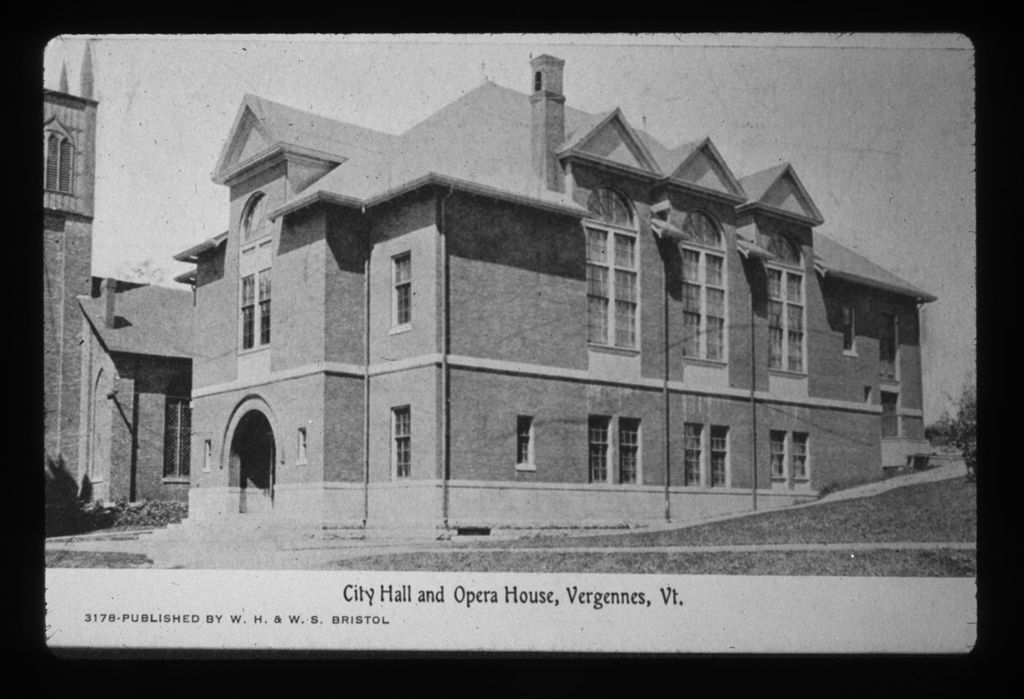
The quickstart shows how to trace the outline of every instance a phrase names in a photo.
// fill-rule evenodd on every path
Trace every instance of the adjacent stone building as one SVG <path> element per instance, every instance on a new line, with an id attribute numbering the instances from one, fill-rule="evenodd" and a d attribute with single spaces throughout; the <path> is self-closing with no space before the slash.
<path id="1" fill-rule="evenodd" d="M 96 121 L 98 103 L 93 99 L 93 76 L 91 52 L 87 44 L 81 72 L 80 95 L 72 95 L 68 90 L 66 70 L 62 70 L 58 91 L 43 89 L 43 353 L 44 459 L 53 464 L 62 463 L 70 473 L 76 473 L 79 429 L 81 317 L 76 297 L 90 291 L 95 167 Z"/>
<path id="2" fill-rule="evenodd" d="M 878 475 L 884 465 L 901 465 L 923 439 L 919 307 L 932 297 L 818 232 L 825 220 L 792 165 L 784 164 L 743 177 L 735 175 L 707 136 L 671 149 L 629 123 L 619 108 L 595 115 L 569 107 L 563 92 L 563 61 L 545 54 L 530 61 L 529 95 L 487 82 L 400 135 L 381 133 L 246 95 L 213 173 L 230 200 L 228 230 L 176 256 L 196 265 L 190 519 L 258 513 L 320 525 L 459 527 L 609 524 L 687 519 L 726 512 L 786 505 L 814 496 L 821 487 Z"/>
<path id="3" fill-rule="evenodd" d="M 93 67 L 91 47 L 87 42 L 82 66 L 80 95 L 69 94 L 66 69 L 62 69 L 58 90 L 43 89 L 43 352 L 44 459 L 47 466 L 47 502 L 50 510 L 76 499 L 100 501 L 154 499 L 183 499 L 187 496 L 189 471 L 192 316 L 191 292 L 91 276 L 98 102 L 93 97 Z"/>

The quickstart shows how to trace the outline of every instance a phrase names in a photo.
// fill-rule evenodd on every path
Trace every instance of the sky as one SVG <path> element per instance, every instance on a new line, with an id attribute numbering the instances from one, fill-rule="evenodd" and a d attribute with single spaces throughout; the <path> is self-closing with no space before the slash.
<path id="1" fill-rule="evenodd" d="M 71 93 L 77 93 L 85 39 L 91 38 L 99 113 L 93 275 L 114 277 L 143 262 L 167 271 L 168 280 L 189 267 L 172 259 L 173 255 L 228 228 L 228 191 L 209 178 L 245 93 L 385 132 L 400 133 L 486 80 L 529 93 L 529 57 L 549 52 L 566 60 L 563 89 L 569 105 L 593 113 L 620 107 L 633 126 L 644 128 L 670 148 L 709 135 L 737 177 L 790 161 L 827 221 L 818 230 L 940 298 L 921 310 L 926 423 L 937 419 L 975 376 L 976 352 L 974 125 L 974 54 L 968 39 L 954 35 L 498 35 L 94 36 L 59 36 L 49 42 L 44 52 L 44 86 L 57 90 L 62 62 L 66 63 Z"/>

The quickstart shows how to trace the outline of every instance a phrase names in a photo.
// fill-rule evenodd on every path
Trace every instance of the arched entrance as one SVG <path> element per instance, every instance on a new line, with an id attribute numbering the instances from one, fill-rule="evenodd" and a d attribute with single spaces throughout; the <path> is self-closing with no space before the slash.
<path id="1" fill-rule="evenodd" d="M 258 410 L 250 410 L 238 421 L 231 443 L 231 460 L 239 475 L 240 497 L 240 512 L 268 512 L 272 508 L 275 473 L 274 467 L 276 452 L 273 430 L 266 416 Z"/>

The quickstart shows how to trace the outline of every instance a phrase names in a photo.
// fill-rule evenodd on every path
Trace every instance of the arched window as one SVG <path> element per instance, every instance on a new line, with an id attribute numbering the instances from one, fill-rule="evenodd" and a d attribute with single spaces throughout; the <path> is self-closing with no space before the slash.
<path id="1" fill-rule="evenodd" d="M 725 362 L 726 277 L 724 247 L 719 227 L 709 216 L 701 212 L 690 212 L 680 227 L 687 238 L 679 243 L 682 262 L 682 288 L 684 331 L 683 352 L 684 356 Z"/>
<path id="2" fill-rule="evenodd" d="M 44 132 L 44 151 L 45 155 L 44 174 L 44 187 L 49 190 L 67 193 L 73 193 L 74 146 L 69 136 L 54 129 L 49 129 Z"/>
<path id="3" fill-rule="evenodd" d="M 769 342 L 769 368 L 804 373 L 805 338 L 803 257 L 798 246 L 786 235 L 776 234 L 769 237 L 768 249 L 776 257 L 766 267 L 768 288 Z"/>
<path id="4" fill-rule="evenodd" d="M 266 218 L 266 196 L 258 191 L 248 201 L 241 219 L 241 235 L 242 241 L 240 259 L 240 344 L 243 351 L 270 344 L 271 336 L 271 286 L 272 240 L 266 237 L 271 231 Z"/>
<path id="5" fill-rule="evenodd" d="M 248 242 L 257 238 L 268 232 L 266 225 L 266 197 L 261 193 L 257 193 L 252 196 L 247 204 L 243 215 L 241 228 L 243 242 Z"/>
<path id="6" fill-rule="evenodd" d="M 631 349 L 638 349 L 637 326 L 639 299 L 637 237 L 630 205 L 618 194 L 608 189 L 597 189 L 590 195 L 587 207 L 594 216 L 585 223 L 586 235 L 588 298 L 588 343 Z"/>
<path id="7" fill-rule="evenodd" d="M 602 188 L 593 191 L 588 199 L 587 208 L 596 218 L 607 223 L 625 227 L 633 227 L 633 219 L 631 208 L 624 198 L 613 190 Z"/>

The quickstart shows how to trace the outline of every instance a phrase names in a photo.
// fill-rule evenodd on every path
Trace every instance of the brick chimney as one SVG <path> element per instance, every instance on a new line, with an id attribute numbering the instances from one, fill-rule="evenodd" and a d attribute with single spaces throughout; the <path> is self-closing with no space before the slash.
<path id="1" fill-rule="evenodd" d="M 530 61 L 533 91 L 530 98 L 531 106 L 531 152 L 534 172 L 551 191 L 564 191 L 564 174 L 555 154 L 555 150 L 565 139 L 564 97 L 562 93 L 562 84 L 564 60 L 544 53 Z"/>
<path id="2" fill-rule="evenodd" d="M 105 278 L 103 284 L 103 294 L 105 301 L 105 326 L 109 328 L 114 328 L 116 319 L 116 296 L 117 280 L 112 278 Z"/>

